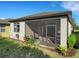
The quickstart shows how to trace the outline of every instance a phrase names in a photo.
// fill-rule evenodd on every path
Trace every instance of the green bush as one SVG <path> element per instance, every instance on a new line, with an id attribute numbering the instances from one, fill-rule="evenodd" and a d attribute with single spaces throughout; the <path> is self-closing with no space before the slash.
<path id="1" fill-rule="evenodd" d="M 30 44 L 36 46 L 34 45 L 39 45 L 40 44 L 40 40 L 39 39 L 35 39 L 35 38 L 31 36 L 27 38 L 25 38 L 25 43 L 29 45 Z"/>
<path id="2" fill-rule="evenodd" d="M 58 46 L 58 50 L 63 54 L 66 55 L 67 48 L 60 46 L 59 48 Z"/>
<path id="3" fill-rule="evenodd" d="M 35 43 L 35 39 L 33 37 L 29 37 L 27 41 L 26 42 L 26 43 L 33 44 Z"/>
<path id="4" fill-rule="evenodd" d="M 77 38 L 76 38 L 75 34 L 71 34 L 68 38 L 68 48 L 73 48 L 76 42 Z"/>
<path id="5" fill-rule="evenodd" d="M 75 46 L 73 47 L 78 48 L 79 48 L 79 32 L 75 32 L 74 34 L 75 34 L 77 39 L 76 42 Z"/>

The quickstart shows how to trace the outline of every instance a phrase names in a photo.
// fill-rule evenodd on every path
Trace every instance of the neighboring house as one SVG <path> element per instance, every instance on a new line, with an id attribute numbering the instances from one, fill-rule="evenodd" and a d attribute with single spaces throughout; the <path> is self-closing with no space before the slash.
<path id="1" fill-rule="evenodd" d="M 0 19 L 0 37 L 10 37 L 10 22 L 9 22 L 6 20 L 4 20 Z"/>
<path id="2" fill-rule="evenodd" d="M 55 46 L 60 44 L 60 46 L 65 47 L 67 47 L 67 40 L 68 36 L 73 32 L 71 31 L 75 28 L 72 27 L 74 27 L 72 21 L 72 15 L 70 11 L 66 11 L 68 12 L 56 12 L 52 13 L 54 12 L 41 13 L 29 16 L 23 17 L 13 20 L 9 21 L 12 23 L 10 23 L 11 31 L 10 35 L 11 33 L 10 37 L 16 39 L 25 41 L 24 40 L 25 37 L 30 37 L 31 36 L 36 39 L 38 39 L 43 43 L 47 44 L 48 45 L 54 45 Z"/>

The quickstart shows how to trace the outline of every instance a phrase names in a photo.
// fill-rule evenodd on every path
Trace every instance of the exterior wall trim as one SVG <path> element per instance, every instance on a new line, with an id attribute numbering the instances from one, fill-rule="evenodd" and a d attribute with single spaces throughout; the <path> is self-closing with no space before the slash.
<path id="1" fill-rule="evenodd" d="M 67 24 L 67 18 L 61 18 L 61 39 L 60 39 L 60 46 L 67 48 L 67 36 L 68 36 L 68 33 L 67 33 L 68 29 L 67 28 L 68 26 L 67 26 L 68 24 Z M 64 25 L 64 28 L 63 28 Z M 63 25 L 63 24 L 65 24 Z M 63 23 L 64 22 L 64 23 Z"/>

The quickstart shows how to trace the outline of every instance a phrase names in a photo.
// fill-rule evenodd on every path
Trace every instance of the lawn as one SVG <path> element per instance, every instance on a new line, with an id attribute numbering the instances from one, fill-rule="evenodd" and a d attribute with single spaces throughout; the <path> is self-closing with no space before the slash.
<path id="1" fill-rule="evenodd" d="M 45 54 L 40 50 L 37 48 L 32 47 L 28 46 L 24 43 L 20 41 L 14 40 L 12 40 L 8 38 L 0 38 L 0 58 L 45 58 L 49 57 L 49 56 Z"/>
<path id="2" fill-rule="evenodd" d="M 29 45 L 27 43 L 15 40 L 13 40 L 9 38 L 0 38 L 0 58 L 64 58 L 64 56 L 63 56 L 57 52 L 53 50 L 51 50 L 41 47 L 38 45 L 37 46 Z M 79 58 L 79 49 L 77 49 L 77 51 L 75 55 L 70 58 L 75 58 L 73 57 L 78 58 Z"/>

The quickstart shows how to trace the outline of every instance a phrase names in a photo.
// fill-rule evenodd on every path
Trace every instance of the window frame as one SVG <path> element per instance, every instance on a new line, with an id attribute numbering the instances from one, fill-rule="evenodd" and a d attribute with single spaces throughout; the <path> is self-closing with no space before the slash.
<path id="1" fill-rule="evenodd" d="M 4 24 L 0 24 L 0 32 L 5 32 L 5 25 Z"/>
<path id="2" fill-rule="evenodd" d="M 19 22 L 15 22 L 14 25 L 14 32 L 19 32 L 20 30 L 20 23 Z"/>

